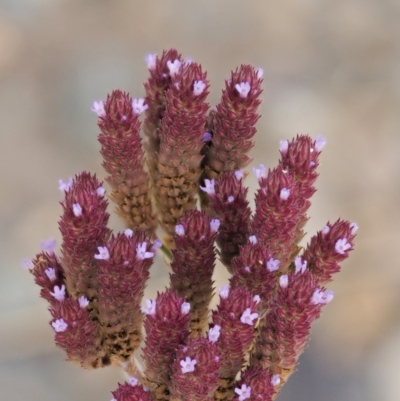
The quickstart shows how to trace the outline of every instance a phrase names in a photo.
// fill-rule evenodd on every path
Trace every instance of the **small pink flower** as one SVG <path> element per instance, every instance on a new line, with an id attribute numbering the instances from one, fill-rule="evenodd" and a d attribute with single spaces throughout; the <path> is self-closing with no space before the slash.
<path id="1" fill-rule="evenodd" d="M 24 259 L 23 259 L 22 263 L 22 267 L 26 269 L 29 269 L 30 270 L 34 268 L 34 265 L 31 259 L 26 258 Z"/>
<path id="2" fill-rule="evenodd" d="M 271 272 L 278 270 L 279 268 L 280 261 L 271 257 L 266 263 L 267 270 Z"/>
<path id="3" fill-rule="evenodd" d="M 54 286 L 53 290 L 54 291 L 49 293 L 57 300 L 61 302 L 64 301 L 66 293 L 65 286 L 66 285 L 61 285 L 61 287 L 57 286 Z"/>
<path id="4" fill-rule="evenodd" d="M 215 233 L 216 232 L 217 232 L 220 226 L 220 220 L 218 219 L 212 219 L 210 222 L 210 226 L 211 232 Z"/>
<path id="5" fill-rule="evenodd" d="M 251 309 L 249 308 L 247 308 L 243 313 L 240 319 L 241 322 L 245 324 L 252 325 L 254 324 L 253 320 L 255 320 L 259 317 L 258 313 L 251 313 Z"/>
<path id="6" fill-rule="evenodd" d="M 148 69 L 150 70 L 154 70 L 156 66 L 156 61 L 157 57 L 156 54 L 148 54 L 145 59 L 147 64 Z"/>
<path id="7" fill-rule="evenodd" d="M 220 332 L 221 328 L 219 325 L 215 325 L 214 327 L 210 329 L 208 334 L 208 338 L 210 342 L 216 342 L 218 339 L 220 335 Z"/>
<path id="8" fill-rule="evenodd" d="M 105 188 L 101 186 L 97 188 L 96 192 L 98 196 L 103 197 L 105 194 Z"/>
<path id="9" fill-rule="evenodd" d="M 279 144 L 279 148 L 280 152 L 284 155 L 286 154 L 288 150 L 289 144 L 288 140 L 281 140 Z"/>
<path id="10" fill-rule="evenodd" d="M 131 238 L 133 234 L 133 230 L 129 229 L 125 229 L 127 230 L 124 230 L 124 234 L 127 238 Z"/>
<path id="11" fill-rule="evenodd" d="M 317 288 L 314 292 L 311 299 L 311 302 L 316 305 L 319 304 L 326 304 L 333 300 L 334 296 L 334 292 L 330 290 L 326 291 L 321 291 L 323 290 Z"/>
<path id="12" fill-rule="evenodd" d="M 260 296 L 259 295 L 255 295 L 253 298 L 253 301 L 257 304 L 259 304 L 261 300 Z"/>
<path id="13" fill-rule="evenodd" d="M 110 257 L 108 249 L 104 245 L 104 247 L 99 246 L 98 248 L 98 252 L 100 253 L 94 255 L 95 259 L 102 260 L 108 260 Z"/>
<path id="14" fill-rule="evenodd" d="M 257 237 L 254 235 L 253 235 L 249 237 L 249 243 L 255 245 L 253 244 L 257 244 Z"/>
<path id="15" fill-rule="evenodd" d="M 67 329 L 68 325 L 62 318 L 60 319 L 58 319 L 51 323 L 52 326 L 55 331 L 55 332 L 60 333 L 58 332 L 63 332 Z"/>
<path id="16" fill-rule="evenodd" d="M 229 293 L 229 286 L 225 284 L 220 287 L 219 287 L 218 291 L 221 298 L 226 299 L 228 297 Z"/>
<path id="17" fill-rule="evenodd" d="M 243 179 L 244 174 L 242 169 L 238 169 L 240 170 L 236 170 L 234 173 L 237 180 L 240 181 L 242 179 Z"/>
<path id="18" fill-rule="evenodd" d="M 256 71 L 258 80 L 259 79 L 261 79 L 263 77 L 264 71 L 262 68 L 257 68 Z"/>
<path id="19" fill-rule="evenodd" d="M 274 387 L 280 384 L 281 381 L 280 376 L 281 375 L 276 374 L 274 375 L 273 375 L 271 379 L 271 383 Z"/>
<path id="20" fill-rule="evenodd" d="M 228 197 L 227 200 L 228 203 L 232 203 L 233 202 L 235 198 L 231 195 L 231 196 Z"/>
<path id="21" fill-rule="evenodd" d="M 139 115 L 144 111 L 148 109 L 148 105 L 143 102 L 146 101 L 142 98 L 138 98 L 140 99 L 133 99 L 132 102 L 132 108 L 134 113 L 138 115 Z"/>
<path id="22" fill-rule="evenodd" d="M 199 80 L 194 82 L 193 91 L 194 95 L 197 96 L 201 94 L 204 90 L 206 86 L 206 85 L 203 81 Z"/>
<path id="23" fill-rule="evenodd" d="M 59 184 L 59 190 L 63 192 L 68 192 L 72 186 L 73 184 L 73 180 L 71 176 L 66 183 L 61 179 L 60 178 L 58 182 Z"/>
<path id="24" fill-rule="evenodd" d="M 322 234 L 325 235 L 329 233 L 330 231 L 330 227 L 328 226 L 324 226 L 322 230 Z"/>
<path id="25" fill-rule="evenodd" d="M 261 178 L 265 178 L 266 174 L 266 167 L 262 164 L 260 164 L 258 168 L 254 167 L 253 168 L 253 172 L 259 181 Z"/>
<path id="26" fill-rule="evenodd" d="M 152 250 L 156 251 L 157 250 L 161 248 L 162 246 L 162 241 L 160 239 L 156 239 L 153 244 Z"/>
<path id="27" fill-rule="evenodd" d="M 357 232 L 359 227 L 358 227 L 357 223 L 354 222 L 350 224 L 351 232 L 353 235 Z"/>
<path id="28" fill-rule="evenodd" d="M 181 370 L 183 374 L 187 373 L 192 372 L 195 370 L 195 366 L 197 363 L 197 362 L 194 358 L 193 361 L 190 357 L 186 357 L 186 359 L 181 361 L 180 360 Z"/>
<path id="29" fill-rule="evenodd" d="M 280 192 L 280 199 L 284 200 L 285 202 L 289 197 L 290 193 L 290 189 L 284 188 L 282 188 Z"/>
<path id="30" fill-rule="evenodd" d="M 167 62 L 167 66 L 169 70 L 171 77 L 173 77 L 178 73 L 181 66 L 181 62 L 177 59 L 173 61 L 168 60 Z"/>
<path id="31" fill-rule="evenodd" d="M 179 236 L 181 236 L 185 235 L 185 231 L 183 225 L 179 224 L 175 226 L 175 233 Z"/>
<path id="32" fill-rule="evenodd" d="M 89 301 L 83 294 L 82 296 L 78 298 L 78 303 L 79 301 L 80 308 L 84 309 L 89 305 Z"/>
<path id="33" fill-rule="evenodd" d="M 50 267 L 46 269 L 45 268 L 45 273 L 49 280 L 53 282 L 55 281 L 57 277 L 56 276 L 56 272 L 54 268 Z"/>
<path id="34" fill-rule="evenodd" d="M 200 189 L 205 192 L 209 195 L 211 196 L 215 195 L 215 181 L 214 179 L 210 180 L 209 179 L 205 179 L 204 184 L 205 182 L 205 186 L 204 187 L 200 186 Z"/>
<path id="35" fill-rule="evenodd" d="M 210 142 L 212 138 L 212 134 L 211 133 L 207 131 L 207 132 L 204 133 L 202 139 L 202 141 L 206 143 L 206 142 Z"/>
<path id="36" fill-rule="evenodd" d="M 134 387 L 134 386 L 138 385 L 138 379 L 134 377 L 130 377 L 129 380 L 129 384 Z"/>
<path id="37" fill-rule="evenodd" d="M 242 82 L 235 85 L 235 89 L 236 89 L 240 96 L 240 97 L 245 98 L 247 97 L 251 89 L 250 83 L 248 82 Z"/>
<path id="38" fill-rule="evenodd" d="M 72 206 L 74 216 L 77 217 L 83 216 L 82 215 L 82 208 L 79 203 L 74 203 Z"/>
<path id="39" fill-rule="evenodd" d="M 49 239 L 44 240 L 40 243 L 42 250 L 48 252 L 46 253 L 52 254 L 54 253 L 54 249 L 56 242 L 57 241 L 53 238 L 49 238 Z"/>
<path id="40" fill-rule="evenodd" d="M 145 299 L 146 306 L 142 307 L 141 306 L 141 311 L 147 315 L 154 315 L 156 310 L 156 300 Z"/>
<path id="41" fill-rule="evenodd" d="M 295 272 L 296 274 L 300 272 L 303 273 L 304 273 L 307 267 L 307 261 L 304 261 L 302 264 L 302 260 L 300 256 L 297 256 L 294 261 L 295 267 Z"/>
<path id="42" fill-rule="evenodd" d="M 91 111 L 92 111 L 98 115 L 99 117 L 103 117 L 105 116 L 104 103 L 104 102 L 100 100 L 101 101 L 94 101 L 92 106 Z"/>
<path id="43" fill-rule="evenodd" d="M 239 401 L 243 401 L 251 397 L 251 387 L 246 385 L 247 384 L 242 384 L 241 388 L 235 388 L 235 392 L 239 397 Z"/>
<path id="44" fill-rule="evenodd" d="M 318 153 L 319 152 L 324 148 L 326 144 L 326 140 L 325 138 L 321 136 L 317 136 L 315 142 L 315 149 Z"/>
<path id="45" fill-rule="evenodd" d="M 191 306 L 190 303 L 186 302 L 183 302 L 181 306 L 181 313 L 184 315 L 188 314 L 190 310 Z"/>
<path id="46" fill-rule="evenodd" d="M 152 258 L 154 257 L 154 253 L 152 252 L 147 252 L 146 250 L 147 246 L 147 242 L 142 242 L 142 243 L 137 245 L 136 251 L 136 255 L 137 259 L 142 260 Z"/>
<path id="47" fill-rule="evenodd" d="M 280 287 L 284 289 L 288 287 L 288 275 L 281 275 L 279 279 L 279 283 Z"/>
<path id="48" fill-rule="evenodd" d="M 338 239 L 335 245 L 335 249 L 337 253 L 341 254 L 345 254 L 345 252 L 351 248 L 351 244 L 349 243 L 348 242 L 346 238 L 341 238 L 343 239 Z"/>

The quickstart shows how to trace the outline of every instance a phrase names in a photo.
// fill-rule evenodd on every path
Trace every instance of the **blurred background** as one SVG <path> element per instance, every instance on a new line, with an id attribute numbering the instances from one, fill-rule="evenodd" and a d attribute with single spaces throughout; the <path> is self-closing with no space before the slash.
<path id="1" fill-rule="evenodd" d="M 264 90 L 253 165 L 263 163 L 272 168 L 277 163 L 279 140 L 293 137 L 298 133 L 326 136 L 327 145 L 322 154 L 320 173 L 308 228 L 310 234 L 340 217 L 357 222 L 360 227 L 355 250 L 332 285 L 336 297 L 314 326 L 310 344 L 300 361 L 299 370 L 284 388 L 279 401 L 373 401 L 398 401 L 400 397 L 400 290 L 399 240 L 400 231 L 400 0 L 284 0 L 280 1 L 194 0 L 137 1 L 131 0 L 0 0 L 0 257 L 0 385 L 3 400 L 55 401 L 78 400 L 107 401 L 123 376 L 117 369 L 86 371 L 65 362 L 63 352 L 55 347 L 48 312 L 30 273 L 21 267 L 22 258 L 36 255 L 41 239 L 59 237 L 57 223 L 61 211 L 58 179 L 65 179 L 83 170 L 89 170 L 103 177 L 98 150 L 96 116 L 90 110 L 93 100 L 104 98 L 112 89 L 119 88 L 130 92 L 133 97 L 144 96 L 143 83 L 148 77 L 145 55 L 175 46 L 185 56 L 201 62 L 211 81 L 211 104 L 218 102 L 224 79 L 229 78 L 230 70 L 244 62 L 264 68 Z M 168 283 L 167 272 L 160 258 L 152 270 L 153 278 L 147 295 L 151 297 Z M 226 281 L 226 276 L 217 268 L 217 286 Z M 253 194 L 257 184 L 251 174 L 247 181 Z M 123 227 L 114 216 L 110 223 L 117 231 Z"/>

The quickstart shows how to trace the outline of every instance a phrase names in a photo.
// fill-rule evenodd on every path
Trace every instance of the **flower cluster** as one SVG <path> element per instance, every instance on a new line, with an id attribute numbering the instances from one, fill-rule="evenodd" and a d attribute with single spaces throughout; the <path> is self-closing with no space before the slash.
<path id="1" fill-rule="evenodd" d="M 97 114 L 103 165 L 111 191 L 109 195 L 126 226 L 124 232 L 114 233 L 108 226 L 106 190 L 96 176 L 83 172 L 66 181 L 59 180 L 59 188 L 64 196 L 59 227 L 62 235 L 61 254 L 56 256 L 54 240 L 42 241 L 42 251 L 33 259 L 24 262 L 41 288 L 40 294 L 49 304 L 56 344 L 66 352 L 68 359 L 86 368 L 96 368 L 112 364 L 123 367 L 130 378 L 113 392 L 113 401 L 152 401 L 273 400 L 294 370 L 309 338 L 312 323 L 319 317 L 323 307 L 333 299 L 333 292 L 326 288 L 353 247 L 357 225 L 344 220 L 328 223 L 313 237 L 305 248 L 300 245 L 315 184 L 320 155 L 326 140 L 301 134 L 291 140 L 281 140 L 279 147 L 281 157 L 277 166 L 268 170 L 262 164 L 253 169 L 259 185 L 255 195 L 255 211 L 250 210 L 245 183 L 247 174 L 243 170 L 251 160 L 247 153 L 254 146 L 263 71 L 246 64 L 237 68 L 226 81 L 220 102 L 211 111 L 207 101 L 209 82 L 200 64 L 186 60 L 173 48 L 160 56 L 148 55 L 146 59 L 150 77 L 145 84 L 145 98 L 133 99 L 125 92 L 114 90 L 105 101 L 93 102 L 92 111 Z M 170 269 L 170 286 L 154 299 L 143 299 L 150 268 L 158 250 L 163 251 Z M 218 289 L 219 302 L 215 310 L 209 310 L 215 290 L 213 278 L 217 257 L 231 274 L 229 282 Z M 141 140 L 140 114 L 144 114 L 143 130 L 146 141 Z"/>

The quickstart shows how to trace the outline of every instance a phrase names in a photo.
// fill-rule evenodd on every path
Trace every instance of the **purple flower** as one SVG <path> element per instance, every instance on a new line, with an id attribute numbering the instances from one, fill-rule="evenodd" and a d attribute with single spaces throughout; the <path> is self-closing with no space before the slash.
<path id="1" fill-rule="evenodd" d="M 182 373 L 187 373 L 192 372 L 195 370 L 195 366 L 197 363 L 197 362 L 194 358 L 193 361 L 190 357 L 186 357 L 186 359 L 185 360 L 181 360 L 180 362 Z"/>
<path id="2" fill-rule="evenodd" d="M 250 386 L 246 386 L 246 384 L 242 384 L 241 388 L 235 388 L 235 392 L 239 397 L 239 401 L 243 401 L 251 397 L 251 388 Z"/>
<path id="3" fill-rule="evenodd" d="M 102 260 L 108 260 L 110 257 L 108 249 L 104 245 L 104 247 L 99 246 L 98 248 L 98 252 L 100 253 L 94 255 L 95 259 Z"/>
<path id="4" fill-rule="evenodd" d="M 58 319 L 51 323 L 52 326 L 57 333 L 63 332 L 67 329 L 68 325 L 62 318 L 60 319 Z"/>

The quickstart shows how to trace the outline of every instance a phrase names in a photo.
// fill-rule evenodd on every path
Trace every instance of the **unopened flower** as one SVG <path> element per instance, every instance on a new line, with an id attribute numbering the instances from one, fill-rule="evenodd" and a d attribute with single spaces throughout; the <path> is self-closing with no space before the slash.
<path id="1" fill-rule="evenodd" d="M 156 61 L 157 57 L 156 54 L 148 54 L 145 59 L 147 64 L 148 69 L 150 70 L 154 70 L 156 66 Z"/>
<path id="2" fill-rule="evenodd" d="M 53 290 L 54 291 L 49 293 L 57 300 L 61 302 L 64 301 L 66 293 L 65 286 L 66 285 L 61 285 L 61 287 L 57 286 L 54 286 Z"/>
<path id="3" fill-rule="evenodd" d="M 257 304 L 259 304 L 261 300 L 260 296 L 259 295 L 255 295 L 253 298 L 253 301 Z"/>
<path id="4" fill-rule="evenodd" d="M 281 140 L 279 143 L 279 148 L 280 152 L 284 155 L 287 153 L 289 144 L 288 140 Z"/>
<path id="5" fill-rule="evenodd" d="M 178 236 L 182 236 L 186 233 L 185 232 L 183 225 L 179 224 L 175 226 L 175 232 Z"/>
<path id="6" fill-rule="evenodd" d="M 212 219 L 210 222 L 210 228 L 212 232 L 217 232 L 220 226 L 220 220 L 218 219 Z"/>
<path id="7" fill-rule="evenodd" d="M 97 248 L 99 253 L 94 255 L 95 259 L 102 260 L 108 260 L 110 257 L 108 249 L 105 246 L 103 247 L 100 246 Z"/>
<path id="8" fill-rule="evenodd" d="M 295 267 L 295 272 L 296 274 L 300 272 L 303 273 L 304 273 L 307 267 L 307 261 L 304 261 L 302 264 L 302 260 L 300 256 L 297 256 L 294 261 Z"/>
<path id="9" fill-rule="evenodd" d="M 92 111 L 98 115 L 99 117 L 103 117 L 105 116 L 104 103 L 104 102 L 100 100 L 101 101 L 94 101 L 92 107 L 91 106 L 91 111 Z"/>
<path id="10" fill-rule="evenodd" d="M 325 138 L 321 136 L 317 136 L 315 142 L 315 149 L 318 153 L 319 152 L 323 149 L 326 144 L 326 140 Z"/>
<path id="11" fill-rule="evenodd" d="M 242 169 L 239 169 L 234 172 L 234 173 L 237 180 L 239 181 L 244 178 L 243 177 L 244 174 Z"/>
<path id="12" fill-rule="evenodd" d="M 274 387 L 279 385 L 281 381 L 280 376 L 279 374 L 274 374 L 276 375 L 273 375 L 271 379 L 271 383 Z"/>
<path id="13" fill-rule="evenodd" d="M 214 327 L 210 329 L 208 334 L 208 338 L 210 342 L 216 342 L 218 339 L 220 335 L 220 332 L 221 328 L 219 325 L 215 325 Z"/>
<path id="14" fill-rule="evenodd" d="M 191 306 L 190 303 L 186 302 L 183 302 L 181 306 L 181 313 L 184 315 L 188 314 L 190 310 Z"/>
<path id="15" fill-rule="evenodd" d="M 280 199 L 281 199 L 285 201 L 287 200 L 290 194 L 290 189 L 284 188 L 282 188 L 280 192 Z"/>
<path id="16" fill-rule="evenodd" d="M 153 249 L 154 251 L 160 249 L 162 246 L 162 241 L 160 239 L 156 239 L 153 243 L 152 251 Z"/>
<path id="17" fill-rule="evenodd" d="M 316 305 L 319 304 L 326 304 L 333 300 L 334 295 L 333 291 L 321 291 L 323 290 L 317 288 L 314 292 L 311 299 L 311 302 Z"/>
<path id="18" fill-rule="evenodd" d="M 322 230 L 322 234 L 325 235 L 329 233 L 330 231 L 330 227 L 328 226 L 324 226 Z"/>
<path id="19" fill-rule="evenodd" d="M 221 298 L 226 299 L 228 297 L 229 293 L 229 286 L 225 284 L 220 287 L 219 287 L 218 291 Z"/>
<path id="20" fill-rule="evenodd" d="M 146 252 L 147 242 L 142 242 L 142 243 L 137 245 L 136 251 L 136 255 L 137 259 L 141 260 L 148 259 L 154 257 L 154 253 L 152 252 Z"/>
<path id="21" fill-rule="evenodd" d="M 84 309 L 89 305 L 89 301 L 83 294 L 82 296 L 78 298 L 78 301 L 81 308 Z"/>
<path id="22" fill-rule="evenodd" d="M 335 244 L 335 251 L 340 254 L 345 254 L 346 251 L 351 248 L 351 244 L 348 242 L 346 238 L 344 238 L 337 240 L 337 242 Z"/>
<path id="23" fill-rule="evenodd" d="M 55 281 L 57 277 L 56 276 L 56 272 L 54 268 L 50 267 L 45 270 L 46 277 L 47 276 L 51 282 Z"/>
<path id="24" fill-rule="evenodd" d="M 134 98 L 132 101 L 132 108 L 134 113 L 139 115 L 140 114 L 144 111 L 147 110 L 148 106 L 149 105 L 145 104 L 144 103 L 145 100 L 143 98 L 139 98 L 139 99 Z"/>
<path id="25" fill-rule="evenodd" d="M 281 288 L 287 288 L 288 286 L 288 275 L 284 275 L 280 276 L 279 280 L 279 284 Z"/>
<path id="26" fill-rule="evenodd" d="M 129 380 L 129 384 L 132 386 L 136 386 L 138 383 L 138 379 L 134 377 L 130 377 Z"/>
<path id="27" fill-rule="evenodd" d="M 169 70 L 171 77 L 173 77 L 178 73 L 181 66 L 181 62 L 177 59 L 173 61 L 168 60 L 167 62 L 167 66 Z"/>
<path id="28" fill-rule="evenodd" d="M 264 73 L 263 69 L 259 67 L 259 68 L 256 69 L 257 76 L 260 80 L 263 76 L 263 72 Z"/>
<path id="29" fill-rule="evenodd" d="M 271 272 L 278 270 L 280 262 L 280 261 L 271 257 L 266 263 L 267 270 Z"/>
<path id="30" fill-rule="evenodd" d="M 156 300 L 154 300 L 146 299 L 145 302 L 146 306 L 142 307 L 141 306 L 141 311 L 147 315 L 154 315 L 156 310 Z"/>
<path id="31" fill-rule="evenodd" d="M 203 135 L 202 141 L 204 142 L 208 142 L 211 141 L 212 137 L 212 134 L 211 133 L 207 131 L 207 133 L 206 131 Z"/>
<path id="32" fill-rule="evenodd" d="M 253 172 L 259 181 L 262 177 L 263 179 L 266 175 L 266 167 L 262 164 L 260 164 L 258 168 L 254 167 L 253 168 Z"/>
<path id="33" fill-rule="evenodd" d="M 105 188 L 101 186 L 97 188 L 96 192 L 98 196 L 103 197 L 105 193 Z"/>
<path id="34" fill-rule="evenodd" d="M 42 250 L 48 252 L 46 253 L 52 254 L 54 253 L 54 249 L 56 242 L 57 241 L 53 238 L 49 238 L 49 239 L 44 240 L 40 243 Z"/>
<path id="35" fill-rule="evenodd" d="M 127 230 L 124 230 L 124 234 L 127 238 L 131 238 L 133 234 L 133 230 L 129 229 L 125 229 Z"/>
<path id="36" fill-rule="evenodd" d="M 68 192 L 72 186 L 73 182 L 73 180 L 71 176 L 66 183 L 61 179 L 60 178 L 58 182 L 59 184 L 59 190 L 63 192 Z"/>
<path id="37" fill-rule="evenodd" d="M 204 184 L 205 182 L 205 186 L 204 187 L 200 186 L 200 189 L 205 192 L 210 196 L 215 195 L 215 181 L 214 179 L 208 180 L 210 179 L 205 179 Z"/>
<path id="38" fill-rule="evenodd" d="M 357 231 L 359 227 L 358 227 L 357 223 L 354 222 L 350 224 L 351 232 L 354 235 Z"/>
<path id="39" fill-rule="evenodd" d="M 252 325 L 255 323 L 252 321 L 258 318 L 258 313 L 251 313 L 251 309 L 249 308 L 247 308 L 243 313 L 240 319 L 241 322 L 245 324 Z"/>
<path id="40" fill-rule="evenodd" d="M 194 82 L 193 91 L 194 95 L 197 96 L 201 94 L 204 90 L 206 86 L 206 85 L 203 81 L 199 80 Z"/>
<path id="41" fill-rule="evenodd" d="M 235 198 L 233 196 L 229 196 L 227 199 L 228 204 L 229 203 L 232 203 L 233 202 Z"/>
<path id="42" fill-rule="evenodd" d="M 251 397 L 251 387 L 246 385 L 247 384 L 242 384 L 241 388 L 235 388 L 235 392 L 239 397 L 239 401 L 243 401 Z"/>
<path id="43" fill-rule="evenodd" d="M 73 213 L 76 217 L 80 217 L 82 214 L 82 206 L 81 208 L 80 204 L 76 203 L 72 205 Z"/>
<path id="44" fill-rule="evenodd" d="M 55 331 L 55 332 L 60 333 L 58 332 L 63 332 L 67 329 L 68 325 L 62 318 L 60 319 L 58 319 L 51 323 L 52 326 Z"/>
<path id="45" fill-rule="evenodd" d="M 182 373 L 187 373 L 192 372 L 195 370 L 195 366 L 197 363 L 197 362 L 194 358 L 193 361 L 190 357 L 186 357 L 186 359 L 180 361 L 181 369 Z"/>
<path id="46" fill-rule="evenodd" d="M 251 87 L 249 82 L 242 82 L 235 85 L 235 89 L 236 89 L 240 96 L 240 97 L 245 98 L 247 97 L 250 91 Z"/>
<path id="47" fill-rule="evenodd" d="M 254 245 L 255 244 L 257 244 L 257 237 L 254 235 L 253 235 L 249 237 L 249 242 Z"/>

